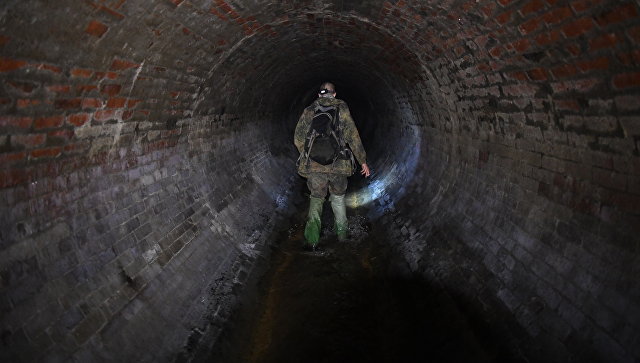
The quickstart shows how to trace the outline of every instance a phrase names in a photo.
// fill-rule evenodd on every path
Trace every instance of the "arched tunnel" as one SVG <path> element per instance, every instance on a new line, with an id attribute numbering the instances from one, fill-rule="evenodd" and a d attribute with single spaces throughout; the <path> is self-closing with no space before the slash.
<path id="1" fill-rule="evenodd" d="M 630 0 L 318 0 L 308 1 L 214 0 L 4 0 L 0 6 L 0 260 L 1 356 L 2 362 L 203 361 L 297 361 L 406 361 L 639 362 L 640 350 L 640 3 Z M 300 228 L 308 203 L 305 180 L 297 174 L 293 132 L 302 110 L 314 100 L 323 81 L 335 83 L 338 97 L 348 103 L 366 150 L 372 177 L 350 176 L 347 197 L 351 239 L 343 244 L 332 239 L 330 208 L 325 204 L 323 241 L 329 252 L 317 255 L 302 253 Z M 310 311 L 293 308 L 300 294 L 327 304 Z M 250 340 L 261 340 L 249 359 L 237 347 Z M 281 338 L 282 353 L 259 356 Z M 328 307 L 341 300 L 353 302 L 349 308 L 332 310 Z M 270 327 L 251 328 L 252 321 L 268 322 Z M 305 279 L 320 285 L 296 289 Z M 333 273 L 336 280 L 317 280 Z M 391 312 L 380 306 L 399 305 Z"/>

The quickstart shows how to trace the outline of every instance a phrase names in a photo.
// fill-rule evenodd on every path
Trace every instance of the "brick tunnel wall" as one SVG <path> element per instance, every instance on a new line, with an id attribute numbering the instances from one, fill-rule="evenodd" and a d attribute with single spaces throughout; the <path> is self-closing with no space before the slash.
<path id="1" fill-rule="evenodd" d="M 640 96 L 639 7 L 634 1 L 583 0 L 327 1 L 98 0 L 81 2 L 65 1 L 5 1 L 0 7 L 0 93 L 0 224 L 0 260 L 3 355 L 16 360 L 51 359 L 164 361 L 174 359 L 190 338 L 221 324 L 234 304 L 236 290 L 260 258 L 279 215 L 285 214 L 296 158 L 290 139 L 298 114 L 313 97 L 315 86 L 329 78 L 337 83 L 339 96 L 349 102 L 375 169 L 376 203 L 387 209 L 381 220 L 402 242 L 394 244 L 412 271 L 431 278 L 489 312 L 497 306 L 511 313 L 522 327 L 556 356 L 631 361 L 639 358 L 640 162 L 638 155 Z"/>

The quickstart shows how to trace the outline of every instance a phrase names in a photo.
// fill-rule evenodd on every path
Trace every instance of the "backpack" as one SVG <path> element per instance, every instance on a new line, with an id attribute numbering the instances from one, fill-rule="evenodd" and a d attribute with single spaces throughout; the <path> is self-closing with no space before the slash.
<path id="1" fill-rule="evenodd" d="M 341 151 L 344 150 L 344 143 L 342 139 L 341 131 L 338 126 L 339 114 L 337 106 L 333 105 L 327 106 L 317 105 L 315 109 L 305 143 L 305 151 L 306 157 L 322 165 L 328 165 L 332 163 L 341 156 Z"/>

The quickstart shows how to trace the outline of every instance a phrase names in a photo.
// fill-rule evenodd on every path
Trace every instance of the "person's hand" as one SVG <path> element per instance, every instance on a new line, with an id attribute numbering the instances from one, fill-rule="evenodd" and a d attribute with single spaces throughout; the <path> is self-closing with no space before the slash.
<path id="1" fill-rule="evenodd" d="M 362 166 L 361 174 L 365 177 L 369 177 L 370 175 L 370 171 L 368 165 L 365 163 L 363 163 Z"/>

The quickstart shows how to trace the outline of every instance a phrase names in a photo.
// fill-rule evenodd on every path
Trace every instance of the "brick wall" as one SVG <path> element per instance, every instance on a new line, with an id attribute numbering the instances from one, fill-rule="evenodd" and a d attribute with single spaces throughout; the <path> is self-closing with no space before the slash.
<path id="1" fill-rule="evenodd" d="M 495 320 L 501 305 L 546 353 L 528 352 L 530 358 L 541 360 L 634 361 L 640 353 L 636 348 L 639 336 L 638 283 L 638 237 L 640 202 L 637 187 L 640 162 L 638 155 L 638 137 L 633 129 L 638 115 L 637 63 L 632 60 L 638 44 L 633 32 L 638 23 L 638 6 L 632 2 L 581 1 L 499 1 L 495 4 L 469 3 L 446 12 L 463 31 L 448 38 L 442 56 L 432 62 L 431 77 L 436 79 L 420 84 L 421 94 L 409 96 L 415 118 L 423 118 L 421 162 L 409 189 L 412 199 L 401 204 L 410 215 L 384 219 L 398 232 L 392 236 L 406 241 L 400 248 L 411 269 L 443 284 L 462 301 L 480 308 L 487 321 Z M 402 2 L 388 7 L 388 21 L 396 26 L 410 27 L 397 19 L 409 19 L 418 6 Z M 469 34 L 468 28 L 483 28 L 483 34 Z"/>
<path id="2" fill-rule="evenodd" d="M 224 102 L 215 103 L 212 112 L 194 112 L 194 103 L 206 82 L 201 64 L 210 62 L 209 55 L 185 62 L 191 55 L 185 52 L 202 39 L 164 19 L 177 8 L 170 2 L 135 4 L 120 2 L 85 3 L 71 11 L 62 4 L 5 4 L 0 69 L 2 73 L 0 160 L 1 288 L 3 359 L 10 361 L 58 360 L 103 361 L 172 361 L 195 335 L 206 332 L 213 338 L 235 304 L 238 286 L 251 276 L 254 265 L 285 206 L 292 179 L 293 160 L 281 157 L 284 142 L 269 145 L 271 115 L 252 111 L 234 113 L 224 110 Z M 144 33 L 136 35 L 139 12 L 147 9 L 160 20 L 143 25 Z M 84 20 L 62 25 L 57 22 L 66 17 Z M 163 38 L 155 49 L 147 37 Z"/>
<path id="3" fill-rule="evenodd" d="M 248 278 L 283 210 L 287 210 L 287 189 L 295 181 L 291 135 L 299 112 L 313 97 L 313 88 L 328 78 L 337 83 L 339 96 L 348 100 L 369 151 L 376 200 L 371 204 L 382 214 L 409 268 L 461 295 L 487 317 L 508 314 L 527 336 L 545 349 L 539 360 L 551 357 L 629 361 L 638 358 L 638 281 L 640 202 L 638 30 L 638 5 L 631 1 L 485 0 L 333 2 L 323 1 L 274 2 L 167 0 L 99 0 L 82 2 L 8 1 L 0 5 L 0 260 L 3 354 L 19 360 L 76 358 L 82 360 L 169 360 L 199 336 L 214 339 L 237 297 L 236 284 Z"/>

